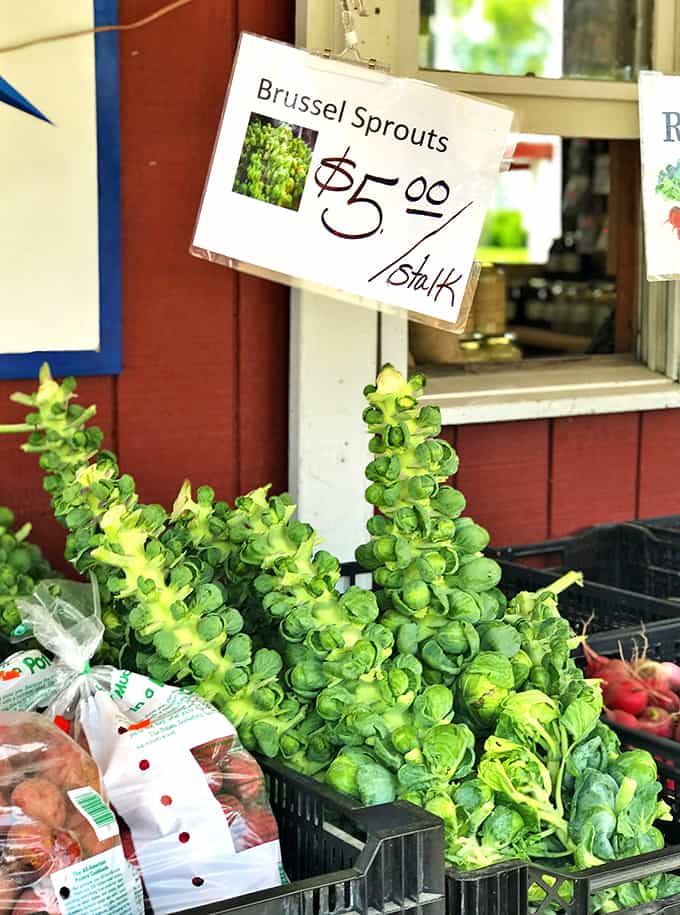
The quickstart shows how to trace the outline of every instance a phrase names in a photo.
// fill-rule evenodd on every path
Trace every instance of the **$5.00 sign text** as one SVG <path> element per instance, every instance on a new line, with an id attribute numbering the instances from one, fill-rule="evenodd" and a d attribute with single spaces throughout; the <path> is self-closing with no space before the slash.
<path id="1" fill-rule="evenodd" d="M 249 270 L 264 271 L 292 284 L 309 284 L 364 304 L 383 303 L 453 327 L 457 323 L 482 224 L 495 184 L 513 114 L 508 109 L 446 92 L 419 82 L 397 79 L 341 62 L 323 59 L 278 43 L 244 34 L 240 45 L 194 235 L 192 253 Z"/>

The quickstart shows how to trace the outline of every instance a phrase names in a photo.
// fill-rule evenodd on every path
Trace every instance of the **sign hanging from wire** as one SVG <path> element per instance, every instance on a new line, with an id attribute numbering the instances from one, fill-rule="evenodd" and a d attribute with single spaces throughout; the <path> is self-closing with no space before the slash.
<path id="1" fill-rule="evenodd" d="M 246 33 L 241 38 L 191 248 L 197 256 L 371 307 L 406 310 L 413 319 L 461 331 L 476 283 L 475 251 L 488 205 L 494 189 L 513 115 L 509 109 L 353 64 L 343 59 L 326 58 Z M 351 36 L 347 42 L 348 56 L 355 57 L 356 45 Z"/>

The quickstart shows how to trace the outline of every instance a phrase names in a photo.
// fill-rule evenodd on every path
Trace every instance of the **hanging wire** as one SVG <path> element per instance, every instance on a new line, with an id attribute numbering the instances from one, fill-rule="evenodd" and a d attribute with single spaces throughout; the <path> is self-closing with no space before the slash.
<path id="1" fill-rule="evenodd" d="M 342 18 L 342 23 L 345 41 L 345 47 L 344 52 L 339 56 L 349 55 L 355 56 L 359 61 L 363 59 L 357 49 L 359 38 L 356 30 L 355 21 L 355 13 L 364 18 L 368 16 L 368 12 L 365 5 L 365 0 L 339 0 L 341 8 Z"/>
<path id="2" fill-rule="evenodd" d="M 125 24 L 107 25 L 37 38 L 14 44 L 0 47 L 0 54 L 24 49 L 36 45 L 94 34 L 115 31 L 130 31 L 147 25 L 176 10 L 193 2 L 193 0 L 175 0 L 152 13 L 138 20 Z M 362 5 L 365 0 L 358 0 Z"/>
<path id="3" fill-rule="evenodd" d="M 327 59 L 333 59 L 361 65 L 370 69 L 388 72 L 390 68 L 373 58 L 365 58 L 358 49 L 359 37 L 356 26 L 356 17 L 368 17 L 369 13 L 366 4 L 366 0 L 337 0 L 340 7 L 342 26 L 344 34 L 344 49 L 339 53 L 335 53 L 328 48 L 312 52 Z"/>
<path id="4" fill-rule="evenodd" d="M 361 17 L 366 17 L 369 15 L 365 4 L 365 0 L 337 0 L 340 3 L 345 45 L 343 52 L 338 55 L 341 59 L 347 57 L 352 58 L 358 62 L 371 65 L 372 61 L 365 59 L 358 50 L 359 38 L 356 28 L 355 18 L 357 13 Z"/>

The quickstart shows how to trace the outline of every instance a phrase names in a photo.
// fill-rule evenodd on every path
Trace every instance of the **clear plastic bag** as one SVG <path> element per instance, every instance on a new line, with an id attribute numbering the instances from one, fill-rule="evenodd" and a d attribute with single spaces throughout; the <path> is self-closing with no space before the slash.
<path id="1" fill-rule="evenodd" d="M 32 600 L 20 601 L 22 620 L 43 648 L 54 656 L 51 673 L 54 688 L 46 716 L 69 722 L 73 738 L 84 747 L 98 764 L 112 806 L 117 816 L 125 855 L 136 867 L 141 877 L 147 909 L 157 915 L 166 915 L 274 886 L 283 881 L 277 825 L 269 807 L 263 775 L 254 758 L 243 748 L 231 723 L 211 705 L 189 690 L 161 684 L 139 674 L 104 666 L 90 668 L 89 663 L 99 645 L 103 631 L 95 582 L 91 586 L 70 583 L 67 590 L 41 583 Z M 0 695 L 1 708 L 11 681 Z"/>
<path id="2" fill-rule="evenodd" d="M 31 713 L 0 712 L 0 914 L 23 915 L 30 913 L 100 915 L 113 911 L 122 915 L 143 915 L 143 904 L 139 880 L 125 859 L 115 817 L 107 803 L 99 771 L 93 759 L 58 727 L 43 716 Z"/>

